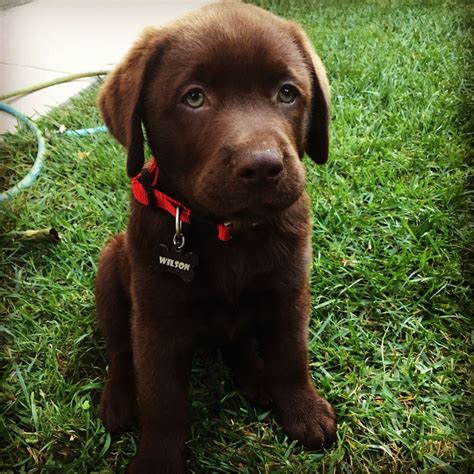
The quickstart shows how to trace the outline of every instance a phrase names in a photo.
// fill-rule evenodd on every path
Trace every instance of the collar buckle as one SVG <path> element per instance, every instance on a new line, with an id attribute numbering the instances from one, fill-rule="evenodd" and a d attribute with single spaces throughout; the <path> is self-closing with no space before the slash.
<path id="1" fill-rule="evenodd" d="M 155 208 L 156 206 L 155 196 L 154 191 L 152 185 L 152 177 L 149 170 L 146 168 L 142 168 L 140 175 L 140 181 L 144 189 L 148 199 L 148 204 L 151 208 Z"/>

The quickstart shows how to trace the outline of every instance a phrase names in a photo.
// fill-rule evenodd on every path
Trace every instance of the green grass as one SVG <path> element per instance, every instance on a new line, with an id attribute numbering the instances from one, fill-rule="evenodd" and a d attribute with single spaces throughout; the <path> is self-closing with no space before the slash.
<path id="1" fill-rule="evenodd" d="M 470 269 L 468 207 L 469 116 L 472 94 L 468 17 L 474 13 L 471 5 L 452 1 L 291 2 L 273 1 L 261 2 L 303 24 L 327 66 L 333 94 L 331 160 L 324 168 L 307 162 L 309 191 L 312 197 L 314 220 L 313 312 L 310 334 L 311 370 L 318 388 L 334 405 L 339 421 L 339 444 L 325 453 L 311 453 L 288 441 L 270 414 L 252 407 L 240 396 L 223 364 L 217 359 L 199 358 L 194 363 L 191 392 L 194 410 L 192 469 L 196 472 L 472 472 L 469 427 L 472 407 L 469 382 L 470 322 L 468 273 Z M 124 467 L 135 451 L 136 432 L 110 437 L 97 417 L 97 403 L 105 373 L 104 343 L 95 326 L 93 287 L 98 253 L 106 239 L 126 226 L 129 186 L 125 173 L 123 150 L 106 134 L 71 139 L 56 133 L 61 124 L 69 128 L 93 127 L 101 122 L 95 106 L 96 89 L 91 89 L 37 122 L 48 136 L 46 168 L 33 186 L 2 208 L 1 313 L 0 472 L 107 472 Z M 26 129 L 1 141 L 3 189 L 25 173 L 34 154 L 34 139 Z M 20 240 L 10 232 L 55 227 L 63 238 L 60 244 Z"/>

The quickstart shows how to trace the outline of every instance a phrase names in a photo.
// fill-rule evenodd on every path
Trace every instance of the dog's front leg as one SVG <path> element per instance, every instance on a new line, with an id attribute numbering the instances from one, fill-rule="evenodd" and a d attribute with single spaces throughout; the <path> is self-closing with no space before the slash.
<path id="1" fill-rule="evenodd" d="M 190 337 L 174 329 L 166 327 L 157 320 L 161 316 L 159 311 L 147 312 L 142 310 L 134 313 L 133 336 L 133 351 L 136 374 L 141 431 L 137 453 L 129 467 L 127 472 L 140 474 L 155 473 L 181 473 L 186 472 L 187 451 L 186 442 L 189 436 L 191 419 L 190 406 L 188 399 L 188 386 L 193 350 L 193 342 Z"/>
<path id="2" fill-rule="evenodd" d="M 309 317 L 309 290 L 305 288 L 301 290 L 296 290 L 292 293 L 277 293 L 266 299 L 264 324 L 262 338 L 262 349 L 265 367 L 265 386 L 273 401 L 274 409 L 278 419 L 289 438 L 298 440 L 311 450 L 329 446 L 336 440 L 336 428 L 335 417 L 330 404 L 318 394 L 312 383 L 308 366 L 307 329 Z"/>

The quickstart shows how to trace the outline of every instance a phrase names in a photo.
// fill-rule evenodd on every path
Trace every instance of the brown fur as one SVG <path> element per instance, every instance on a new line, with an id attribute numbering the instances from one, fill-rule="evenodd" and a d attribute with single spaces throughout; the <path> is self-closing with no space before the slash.
<path id="1" fill-rule="evenodd" d="M 139 172 L 144 163 L 144 138 L 141 125 L 160 169 L 159 188 L 191 209 L 194 214 L 213 222 L 233 221 L 233 240 L 225 242 L 218 241 L 216 227 L 198 223 L 185 227 L 186 249 L 200 255 L 195 278 L 190 284 L 169 273 L 158 273 L 150 267 L 157 242 L 171 246 L 175 220 L 162 210 L 142 206 L 132 199 L 129 222 L 126 232 L 113 238 L 102 251 L 96 285 L 98 319 L 106 341 L 109 374 L 101 399 L 100 415 L 109 432 L 129 427 L 138 415 L 141 428 L 138 450 L 128 472 L 183 472 L 186 468 L 186 442 L 189 436 L 191 419 L 187 389 L 193 353 L 201 346 L 220 346 L 241 387 L 259 404 L 269 403 L 287 435 L 313 450 L 331 445 L 336 439 L 335 417 L 330 405 L 315 391 L 308 371 L 307 330 L 310 308 L 308 277 L 311 259 L 309 204 L 304 188 L 304 168 L 301 160 L 305 150 L 315 162 L 324 163 L 328 153 L 329 89 L 323 65 L 300 27 L 253 6 L 233 2 L 210 5 L 165 27 L 147 30 L 107 79 L 100 94 L 100 108 L 111 133 L 128 151 L 127 169 L 130 177 Z M 205 104 L 193 110 L 182 100 L 187 90 L 199 86 L 205 93 Z M 299 90 L 294 103 L 282 103 L 277 95 L 281 85 L 290 82 Z"/>

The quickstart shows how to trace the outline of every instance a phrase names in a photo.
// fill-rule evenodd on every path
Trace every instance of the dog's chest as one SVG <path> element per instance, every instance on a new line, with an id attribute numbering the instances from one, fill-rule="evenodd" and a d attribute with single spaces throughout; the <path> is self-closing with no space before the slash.
<path id="1" fill-rule="evenodd" d="M 203 341 L 207 341 L 211 345 L 219 345 L 232 339 L 235 334 L 252 319 L 258 317 L 259 309 L 259 303 L 265 292 L 265 283 L 269 281 L 272 270 L 275 265 L 274 260 L 264 252 L 237 250 L 230 245 L 223 250 L 221 245 L 218 252 L 201 252 L 199 264 L 196 268 L 194 281 L 188 284 L 194 301 L 192 318 Z"/>
<path id="2" fill-rule="evenodd" d="M 136 288 L 142 288 L 139 294 L 145 294 L 151 305 L 161 308 L 158 316 L 168 318 L 166 323 L 177 325 L 201 336 L 200 340 L 209 340 L 211 345 L 223 343 L 232 338 L 235 333 L 251 319 L 258 317 L 261 302 L 271 293 L 284 291 L 296 274 L 305 275 L 307 268 L 303 263 L 298 239 L 292 239 L 290 233 L 284 233 L 266 226 L 241 235 L 236 235 L 228 242 L 218 241 L 214 235 L 202 235 L 193 228 L 186 234 L 185 245 L 181 250 L 182 254 L 193 253 L 196 257 L 196 264 L 193 268 L 193 278 L 186 282 L 173 268 L 172 272 L 164 265 L 158 268 L 153 262 L 160 258 L 173 260 L 174 266 L 186 263 L 185 259 L 174 259 L 167 254 L 157 253 L 156 247 L 164 245 L 170 252 L 173 246 L 173 227 L 160 222 L 146 221 L 142 219 L 141 226 L 129 225 L 128 236 L 129 247 L 140 268 L 147 268 L 142 277 L 136 279 Z"/>
<path id="3" fill-rule="evenodd" d="M 208 248 L 201 252 L 199 265 L 196 269 L 197 284 L 204 285 L 217 297 L 231 305 L 237 304 L 250 291 L 254 291 L 258 285 L 262 284 L 263 277 L 270 276 L 279 258 L 271 248 L 260 247 L 249 245 L 243 246 L 230 242 L 221 245 Z"/>
<path id="4" fill-rule="evenodd" d="M 220 293 L 224 298 L 218 294 L 209 295 L 202 300 L 193 304 L 190 316 L 192 320 L 193 329 L 202 345 L 209 346 L 221 346 L 231 340 L 244 328 L 249 324 L 256 323 L 260 314 L 260 296 L 258 292 L 243 291 L 238 295 L 230 295 L 224 291 Z M 227 297 L 233 296 L 232 300 Z"/>

